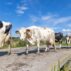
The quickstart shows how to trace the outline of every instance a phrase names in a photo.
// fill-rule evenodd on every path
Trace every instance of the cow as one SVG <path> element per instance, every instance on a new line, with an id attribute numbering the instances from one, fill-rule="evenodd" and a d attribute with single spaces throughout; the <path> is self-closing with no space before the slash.
<path id="1" fill-rule="evenodd" d="M 56 33 L 55 34 L 55 42 L 57 42 L 62 43 L 63 33 L 59 32 L 58 32 Z"/>
<path id="2" fill-rule="evenodd" d="M 66 43 L 69 47 L 69 45 L 71 42 L 71 35 L 66 35 Z"/>
<path id="3" fill-rule="evenodd" d="M 62 44 L 63 34 L 62 32 L 56 32 L 55 35 L 55 42 L 58 42 L 60 46 L 60 49 L 62 45 L 60 44 Z"/>
<path id="4" fill-rule="evenodd" d="M 36 42 L 37 44 L 38 50 L 38 54 L 40 51 L 39 46 L 40 48 L 40 41 L 42 41 L 46 43 L 47 44 L 47 48 L 46 46 L 45 51 L 47 51 L 50 44 L 51 45 L 52 45 L 56 51 L 55 42 L 55 34 L 53 30 L 47 27 L 45 29 L 45 27 L 31 26 L 30 27 L 24 28 L 22 28 L 16 31 L 16 33 L 20 35 L 20 39 L 23 40 L 24 40 L 33 45 L 35 45 Z M 28 53 L 28 50 L 25 52 Z M 27 43 L 27 47 L 28 49 L 28 45 Z"/>
<path id="5" fill-rule="evenodd" d="M 10 43 L 10 31 L 12 27 L 12 24 L 10 22 L 0 21 L 0 47 L 3 47 L 5 43 L 11 44 Z"/>

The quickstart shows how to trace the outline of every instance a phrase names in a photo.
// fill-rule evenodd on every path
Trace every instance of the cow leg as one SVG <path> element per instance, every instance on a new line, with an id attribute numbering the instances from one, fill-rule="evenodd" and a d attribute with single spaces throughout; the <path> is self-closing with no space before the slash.
<path id="1" fill-rule="evenodd" d="M 60 42 L 59 48 L 61 49 L 61 45 L 62 46 Z"/>
<path id="2" fill-rule="evenodd" d="M 45 52 L 49 51 L 49 47 L 50 45 L 49 41 L 46 41 L 46 45 Z"/>
<path id="3" fill-rule="evenodd" d="M 45 52 L 49 49 L 46 47 L 45 50 Z"/>
<path id="4" fill-rule="evenodd" d="M 49 51 L 49 45 L 47 45 L 46 49 L 45 47 L 45 52 Z"/>
<path id="5" fill-rule="evenodd" d="M 40 47 L 39 49 L 40 45 L 40 42 L 37 42 L 37 51 L 38 49 L 37 53 L 40 53 Z"/>
<path id="6" fill-rule="evenodd" d="M 28 51 L 28 49 L 29 45 L 27 43 L 26 50 L 26 54 L 30 53 Z"/>
<path id="7" fill-rule="evenodd" d="M 8 47 L 9 51 L 8 49 L 8 54 L 11 54 L 11 40 L 10 40 L 6 43 L 9 45 Z"/>
<path id="8" fill-rule="evenodd" d="M 54 51 L 56 51 L 55 43 L 54 45 L 53 43 Z"/>
<path id="9" fill-rule="evenodd" d="M 59 49 L 61 49 L 61 48 L 62 44 L 61 46 L 62 42 L 63 41 L 59 41 Z"/>
<path id="10" fill-rule="evenodd" d="M 8 50 L 9 48 L 8 53 L 9 54 L 11 54 L 11 45 L 9 43 Z"/>

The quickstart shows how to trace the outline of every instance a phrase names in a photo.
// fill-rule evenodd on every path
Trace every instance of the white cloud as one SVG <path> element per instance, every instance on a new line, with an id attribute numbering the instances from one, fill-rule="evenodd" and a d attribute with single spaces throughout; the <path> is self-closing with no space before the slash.
<path id="1" fill-rule="evenodd" d="M 54 15 L 50 13 L 47 13 L 49 14 L 45 16 L 41 16 L 41 19 L 45 21 L 54 19 L 59 16 L 58 14 L 54 14 Z"/>
<path id="2" fill-rule="evenodd" d="M 32 22 L 34 23 L 38 21 L 39 19 L 39 17 L 31 15 L 30 17 Z"/>
<path id="3" fill-rule="evenodd" d="M 61 22 L 61 24 L 64 23 L 65 23 L 71 20 L 71 16 L 69 17 L 62 17 L 55 20 L 57 21 L 53 22 L 56 24 L 60 24 Z"/>
<path id="4" fill-rule="evenodd" d="M 54 30 L 55 30 L 55 31 L 59 29 L 59 27 L 49 27 Z"/>
<path id="5" fill-rule="evenodd" d="M 67 25 L 70 21 L 71 23 L 71 16 L 65 17 L 59 17 L 52 15 L 53 16 L 49 15 L 51 16 L 42 16 L 42 20 L 47 22 L 47 23 L 55 25 L 67 23 Z M 71 25 L 71 24 L 69 25 L 70 27 Z"/>
<path id="6" fill-rule="evenodd" d="M 18 15 L 19 13 L 19 15 L 24 14 L 24 12 L 29 8 L 24 5 L 19 5 L 18 4 L 17 9 L 16 11 Z"/>
<path id="7" fill-rule="evenodd" d="M 66 25 L 71 28 L 71 24 Z"/>
<path id="8" fill-rule="evenodd" d="M 10 2 L 6 2 L 6 5 L 12 5 L 14 3 Z"/>
<path id="9" fill-rule="evenodd" d="M 42 21 L 46 22 L 44 21 L 48 22 L 54 19 L 52 17 L 54 16 L 45 15 L 47 16 L 41 16 L 43 15 L 39 16 L 31 15 L 30 17 L 32 21 L 33 22 L 37 22 Z"/>
<path id="10" fill-rule="evenodd" d="M 62 29 L 63 32 L 71 32 L 71 29 Z"/>
<path id="11" fill-rule="evenodd" d="M 41 25 L 43 25 L 44 27 L 44 25 L 48 26 L 48 25 L 55 27 L 59 25 L 60 24 L 66 26 L 67 26 L 71 27 L 71 24 L 69 24 L 71 21 L 71 16 L 64 17 L 60 17 L 56 15 L 50 15 L 42 16 L 44 15 L 38 16 L 32 15 L 34 16 L 30 16 L 30 18 L 33 23 L 38 22 L 42 22 Z M 55 29 L 57 29 L 56 27 Z M 50 24 L 51 24 L 52 25 L 50 25 Z M 64 25 L 64 24 L 65 24 L 66 25 Z"/>
<path id="12" fill-rule="evenodd" d="M 20 14 L 18 15 L 23 14 L 24 14 L 24 11 L 20 10 L 17 10 L 17 14 Z"/>
<path id="13" fill-rule="evenodd" d="M 42 16 L 41 19 L 45 21 L 49 20 L 50 18 L 51 20 L 51 16 Z"/>

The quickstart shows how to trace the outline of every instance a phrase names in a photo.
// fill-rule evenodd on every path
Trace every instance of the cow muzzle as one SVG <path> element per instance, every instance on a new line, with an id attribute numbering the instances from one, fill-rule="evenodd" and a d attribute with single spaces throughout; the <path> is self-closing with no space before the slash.
<path id="1" fill-rule="evenodd" d="M 18 29 L 17 31 L 15 31 L 16 34 L 20 34 L 19 33 Z"/>
<path id="2" fill-rule="evenodd" d="M 13 24 L 6 26 L 6 28 L 5 33 L 9 33 L 10 29 L 11 31 L 12 25 Z"/>

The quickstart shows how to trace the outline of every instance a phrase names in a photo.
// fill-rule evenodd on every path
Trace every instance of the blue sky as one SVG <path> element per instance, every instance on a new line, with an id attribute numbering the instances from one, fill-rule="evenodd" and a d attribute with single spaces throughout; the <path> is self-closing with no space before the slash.
<path id="1" fill-rule="evenodd" d="M 13 36 L 16 36 L 15 32 L 17 28 L 18 29 L 22 27 L 27 27 L 33 25 L 41 26 L 45 27 L 49 27 L 53 29 L 57 32 L 62 32 L 71 31 L 71 0 L 0 0 L 0 20 L 4 21 L 8 21 L 12 23 L 13 25 L 12 32 Z"/>

